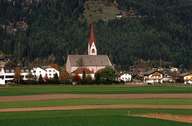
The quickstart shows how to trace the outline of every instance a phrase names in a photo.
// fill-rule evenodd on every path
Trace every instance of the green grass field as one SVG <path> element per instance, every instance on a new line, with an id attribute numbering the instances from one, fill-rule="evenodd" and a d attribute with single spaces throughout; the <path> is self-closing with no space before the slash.
<path id="1" fill-rule="evenodd" d="M 0 104 L 0 108 L 23 108 L 36 107 L 59 106 L 76 105 L 113 105 L 117 104 L 140 105 L 192 105 L 192 99 L 66 99 L 64 100 L 57 100 L 39 101 L 26 101 L 8 102 L 1 102 Z"/>
<path id="2" fill-rule="evenodd" d="M 64 126 L 134 126 L 191 126 L 191 124 L 183 123 L 176 122 L 157 119 L 153 119 L 137 117 L 130 116 L 136 114 L 159 113 L 186 115 L 192 115 L 192 110 L 184 110 L 180 109 L 176 110 L 148 109 L 121 109 L 119 110 L 84 110 L 62 111 L 47 111 L 25 112 L 20 112 L 0 113 L 0 126 Z M 131 87 L 123 85 L 101 85 L 77 86 L 55 85 L 31 85 L 26 86 L 10 86 L 0 87 L 0 96 L 11 96 L 24 95 L 47 94 L 63 93 L 82 94 L 126 94 L 137 93 L 141 94 L 148 93 L 192 93 L 192 87 L 176 86 L 159 86 Z M 52 100 L 42 101 L 26 101 L 4 102 L 0 102 L 0 109 L 7 108 L 22 108 L 37 107 L 50 106 L 85 105 L 106 105 L 121 104 L 154 105 L 192 105 L 192 99 L 90 99 L 83 98 L 79 99 Z"/>
<path id="3" fill-rule="evenodd" d="M 138 93 L 192 93 L 192 87 L 178 86 L 158 86 L 160 87 L 154 86 L 136 87 L 131 87 L 123 85 L 99 85 L 81 86 L 75 86 L 57 85 L 33 85 L 31 86 L 12 86 L 0 87 L 0 96 L 6 96 L 25 95 L 44 94 L 64 93 L 83 94 L 95 94 L 93 93 L 100 94 L 119 94 Z"/>
<path id="4" fill-rule="evenodd" d="M 150 119 L 137 117 L 133 117 L 128 114 L 131 114 L 146 113 L 150 111 L 146 110 L 85 110 L 87 111 L 82 110 L 79 110 L 75 111 L 50 111 L 32 112 L 28 112 L 6 113 L 0 113 L 0 125 L 3 126 L 56 126 L 134 126 L 186 126 L 191 126 L 191 124 L 175 122 L 173 121 L 168 121 L 156 119 Z M 151 110 L 155 112 L 178 114 L 176 113 L 182 112 L 183 114 L 187 114 L 192 113 L 192 110 Z"/>

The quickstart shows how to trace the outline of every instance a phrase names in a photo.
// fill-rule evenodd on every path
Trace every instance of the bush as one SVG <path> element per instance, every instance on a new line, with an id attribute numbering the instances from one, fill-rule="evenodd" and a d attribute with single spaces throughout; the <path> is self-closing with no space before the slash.
<path id="1" fill-rule="evenodd" d="M 24 80 L 26 81 L 22 81 L 21 84 L 32 85 L 39 84 L 38 81 L 34 80 Z"/>
<path id="2" fill-rule="evenodd" d="M 115 82 L 116 74 L 115 70 L 114 69 L 110 67 L 107 67 L 103 69 L 98 71 L 98 73 L 97 71 L 95 75 L 96 83 L 110 84 L 114 82 Z"/>

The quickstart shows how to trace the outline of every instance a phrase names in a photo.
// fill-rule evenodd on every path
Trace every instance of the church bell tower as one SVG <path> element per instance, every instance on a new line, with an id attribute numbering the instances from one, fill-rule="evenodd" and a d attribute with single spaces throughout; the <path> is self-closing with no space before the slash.
<path id="1" fill-rule="evenodd" d="M 88 46 L 88 55 L 97 55 L 96 41 L 96 38 L 94 32 L 94 27 L 92 23 L 91 23 L 89 27 L 89 33 Z"/>

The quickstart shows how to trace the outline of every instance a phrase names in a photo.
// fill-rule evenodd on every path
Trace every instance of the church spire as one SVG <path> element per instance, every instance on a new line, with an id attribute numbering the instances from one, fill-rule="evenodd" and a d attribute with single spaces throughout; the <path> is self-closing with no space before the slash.
<path id="1" fill-rule="evenodd" d="M 89 42 L 90 46 L 92 43 L 96 43 L 96 38 L 94 32 L 94 26 L 92 22 L 89 27 Z"/>
<path id="2" fill-rule="evenodd" d="M 92 22 L 89 27 L 89 33 L 88 46 L 88 55 L 97 55 L 96 43 L 96 39 L 94 31 L 94 26 Z"/>

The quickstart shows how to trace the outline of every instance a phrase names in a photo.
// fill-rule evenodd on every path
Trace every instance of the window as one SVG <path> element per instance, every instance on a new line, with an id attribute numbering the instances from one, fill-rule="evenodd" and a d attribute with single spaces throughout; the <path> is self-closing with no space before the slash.
<path id="1" fill-rule="evenodd" d="M 95 49 L 92 49 L 92 53 L 95 53 Z"/>
<path id="2" fill-rule="evenodd" d="M 14 78 L 14 76 L 5 76 L 5 78 Z"/>

